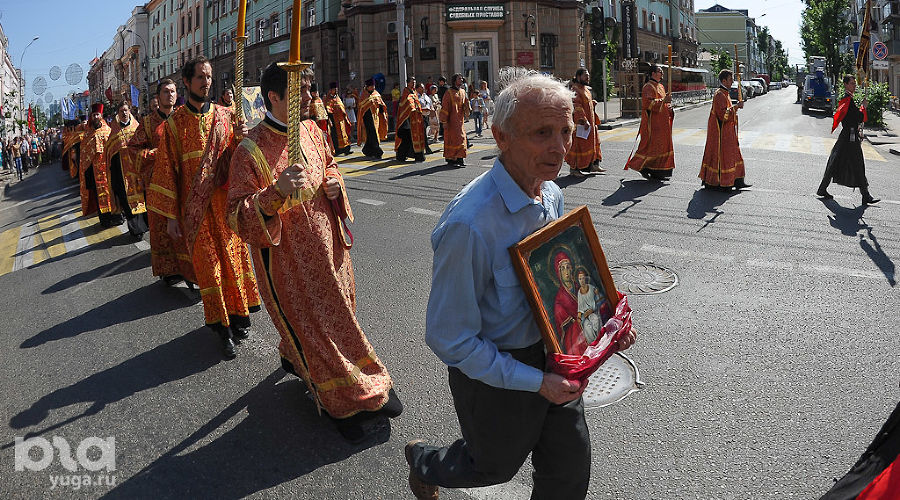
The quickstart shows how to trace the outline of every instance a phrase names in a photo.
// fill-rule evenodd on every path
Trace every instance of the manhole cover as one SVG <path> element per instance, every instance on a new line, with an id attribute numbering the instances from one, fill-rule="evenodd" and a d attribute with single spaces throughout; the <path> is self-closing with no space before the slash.
<path id="1" fill-rule="evenodd" d="M 584 408 L 601 408 L 620 401 L 630 394 L 643 388 L 644 384 L 640 379 L 636 365 L 622 353 L 616 353 L 605 362 L 595 373 L 590 376 L 588 386 L 583 394 Z"/>
<path id="2" fill-rule="evenodd" d="M 627 294 L 649 294 L 662 293 L 672 289 L 678 284 L 678 277 L 674 272 L 651 263 L 633 263 L 610 267 L 610 272 L 618 290 Z"/>

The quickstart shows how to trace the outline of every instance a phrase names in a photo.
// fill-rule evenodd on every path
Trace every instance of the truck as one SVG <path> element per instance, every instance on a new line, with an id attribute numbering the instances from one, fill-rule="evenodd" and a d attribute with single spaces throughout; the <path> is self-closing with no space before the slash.
<path id="1" fill-rule="evenodd" d="M 835 103 L 835 99 L 832 90 L 832 83 L 829 78 L 825 76 L 825 58 L 821 56 L 811 56 L 808 61 L 808 72 L 802 72 L 798 73 L 798 83 L 802 83 L 802 94 L 800 97 L 802 108 L 802 113 L 807 114 L 811 108 L 824 111 L 833 117 Z"/>

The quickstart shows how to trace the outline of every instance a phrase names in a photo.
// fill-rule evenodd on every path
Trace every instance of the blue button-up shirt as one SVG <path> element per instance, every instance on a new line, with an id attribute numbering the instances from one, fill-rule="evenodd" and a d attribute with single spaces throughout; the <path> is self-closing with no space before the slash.
<path id="1" fill-rule="evenodd" d="M 434 252 L 432 286 L 426 316 L 426 343 L 447 366 L 458 368 L 469 377 L 499 388 L 537 392 L 542 384 L 543 372 L 516 360 L 509 353 L 500 351 L 527 347 L 541 340 L 541 335 L 512 264 L 508 248 L 561 215 L 563 211 L 563 197 L 560 188 L 553 182 L 544 182 L 541 187 L 542 202 L 530 197 L 515 182 L 498 159 L 491 170 L 472 181 L 451 201 L 432 234 L 432 245 Z"/>

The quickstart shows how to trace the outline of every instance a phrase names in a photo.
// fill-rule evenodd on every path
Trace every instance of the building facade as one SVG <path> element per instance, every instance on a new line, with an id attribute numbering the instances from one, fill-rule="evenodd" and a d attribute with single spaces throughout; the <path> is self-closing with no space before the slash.
<path id="1" fill-rule="evenodd" d="M 19 102 L 18 96 L 21 91 L 19 73 L 14 64 L 8 50 L 8 39 L 5 34 L 2 25 L 0 25 L 0 104 L 3 108 L 0 118 L 0 138 L 11 138 L 16 134 L 15 120 L 18 116 Z"/>
<path id="2" fill-rule="evenodd" d="M 744 68 L 744 77 L 749 78 L 766 72 L 762 55 L 758 46 L 758 27 L 754 18 L 748 17 L 748 10 L 730 9 L 717 4 L 707 9 L 702 9 L 695 14 L 699 35 L 700 48 L 710 51 L 714 49 L 727 51 L 733 54 L 734 45 L 737 45 L 737 56 Z"/>

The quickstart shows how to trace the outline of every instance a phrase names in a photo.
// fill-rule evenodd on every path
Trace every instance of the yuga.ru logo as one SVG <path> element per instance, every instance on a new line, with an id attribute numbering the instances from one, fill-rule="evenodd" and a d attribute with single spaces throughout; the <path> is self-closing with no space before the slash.
<path id="1" fill-rule="evenodd" d="M 90 437 L 82 440 L 74 450 L 74 459 L 69 442 L 64 438 L 55 435 L 50 442 L 42 437 L 23 438 L 15 437 L 15 471 L 43 471 L 52 464 L 55 456 L 54 448 L 58 451 L 60 464 L 67 470 L 74 473 L 84 471 L 97 472 L 103 470 L 111 472 L 116 470 L 115 457 L 115 437 L 110 436 L 105 439 L 97 437 Z M 115 484 L 116 476 L 107 474 L 80 474 L 58 475 L 50 474 L 51 489 L 58 487 L 70 487 L 76 490 L 88 486 L 111 486 Z"/>

